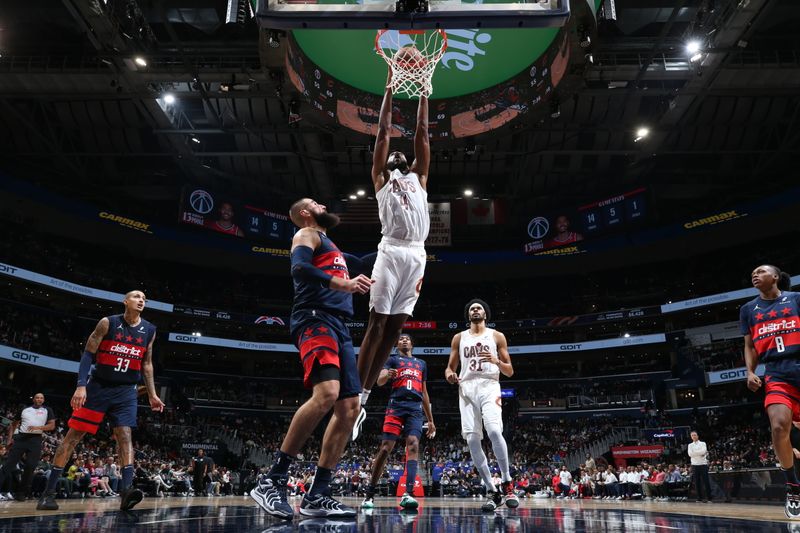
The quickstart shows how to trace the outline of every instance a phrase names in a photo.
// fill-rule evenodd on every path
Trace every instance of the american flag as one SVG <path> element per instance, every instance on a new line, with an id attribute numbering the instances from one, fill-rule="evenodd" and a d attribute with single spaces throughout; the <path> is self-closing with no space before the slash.
<path id="1" fill-rule="evenodd" d="M 347 202 L 343 213 L 340 213 L 341 224 L 346 225 L 379 225 L 378 206 L 377 201 L 373 199 L 367 199 L 362 198 Z"/>

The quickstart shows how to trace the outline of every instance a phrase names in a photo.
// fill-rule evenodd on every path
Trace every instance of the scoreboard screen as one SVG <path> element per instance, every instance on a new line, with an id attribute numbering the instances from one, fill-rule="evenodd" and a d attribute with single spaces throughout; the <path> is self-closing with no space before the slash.
<path id="1" fill-rule="evenodd" d="M 634 222 L 645 217 L 646 213 L 646 206 L 645 189 L 642 188 L 578 208 L 580 223 L 586 235 L 602 233 L 607 230 L 623 226 L 630 222 Z"/>
<path id="2" fill-rule="evenodd" d="M 575 246 L 582 241 L 613 232 L 625 231 L 632 225 L 645 220 L 647 216 L 647 189 L 640 188 L 575 208 L 567 208 L 539 215 L 534 215 L 529 221 L 526 227 L 529 240 L 523 247 L 524 253 L 537 253 L 542 251 L 571 245 Z"/>
<path id="3" fill-rule="evenodd" d="M 204 188 L 196 187 L 187 187 L 182 194 L 180 212 L 180 222 L 201 227 L 206 230 L 240 238 L 248 238 L 261 241 L 273 241 L 284 243 L 290 242 L 296 230 L 286 215 L 248 204 L 241 201 Z"/>

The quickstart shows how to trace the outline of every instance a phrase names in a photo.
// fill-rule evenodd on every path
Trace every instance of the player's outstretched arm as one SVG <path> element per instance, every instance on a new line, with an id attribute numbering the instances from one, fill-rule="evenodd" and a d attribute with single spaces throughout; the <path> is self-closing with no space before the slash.
<path id="1" fill-rule="evenodd" d="M 457 333 L 453 338 L 451 342 L 451 352 L 449 357 L 448 364 L 445 370 L 445 378 L 448 383 L 455 384 L 459 382 L 457 371 L 459 363 L 459 355 L 460 337 L 461 333 Z"/>
<path id="2" fill-rule="evenodd" d="M 414 138 L 414 161 L 410 169 L 419 176 L 419 180 L 422 187 L 427 190 L 427 183 L 430 159 L 430 144 L 428 126 L 428 98 L 420 95 L 417 114 L 416 128 Z"/>
<path id="3" fill-rule="evenodd" d="M 391 69 L 389 69 L 386 88 L 379 115 L 378 131 L 373 152 L 373 164 L 371 174 L 374 187 L 376 192 L 380 190 L 385 184 L 388 178 L 388 172 L 386 168 L 391 137 L 392 121 L 392 89 L 389 87 L 391 79 Z"/>

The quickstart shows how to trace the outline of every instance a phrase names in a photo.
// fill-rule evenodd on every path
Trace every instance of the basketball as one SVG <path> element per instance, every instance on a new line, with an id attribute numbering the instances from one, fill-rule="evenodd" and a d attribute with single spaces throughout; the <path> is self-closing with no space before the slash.
<path id="1" fill-rule="evenodd" d="M 403 68 L 422 68 L 427 62 L 423 55 L 416 47 L 407 45 L 398 49 L 394 56 L 394 59 L 397 65 Z"/>

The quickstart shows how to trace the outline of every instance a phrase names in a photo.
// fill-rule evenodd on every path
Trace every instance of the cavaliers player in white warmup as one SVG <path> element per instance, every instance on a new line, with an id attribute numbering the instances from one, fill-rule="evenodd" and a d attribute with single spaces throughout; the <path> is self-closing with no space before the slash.
<path id="1" fill-rule="evenodd" d="M 414 162 L 409 166 L 403 152 L 396 151 L 389 153 L 392 125 L 392 91 L 390 87 L 391 75 L 390 69 L 380 114 L 373 159 L 372 178 L 378 204 L 382 236 L 372 274 L 373 283 L 370 293 L 370 312 L 368 324 L 358 357 L 358 369 L 362 384 L 361 405 L 366 403 L 368 396 L 393 348 L 397 343 L 404 323 L 413 312 L 423 280 L 426 258 L 424 243 L 429 233 L 430 221 L 427 200 L 427 184 L 430 155 L 428 128 L 428 99 L 422 95 L 419 100 L 414 138 Z M 353 441 L 357 438 L 366 413 L 362 408 L 353 430 Z"/>
<path id="2" fill-rule="evenodd" d="M 510 508 L 518 507 L 519 501 L 514 491 L 509 468 L 508 448 L 503 435 L 501 392 L 499 381 L 500 374 L 510 378 L 514 373 L 504 333 L 486 327 L 486 320 L 490 318 L 490 307 L 480 299 L 472 299 L 465 308 L 465 314 L 470 323 L 470 329 L 453 336 L 450 355 L 444 378 L 450 383 L 459 385 L 459 403 L 463 436 L 468 444 L 473 462 L 487 488 L 487 500 L 482 506 L 482 511 L 491 512 L 504 503 Z M 494 486 L 487 459 L 481 445 L 484 427 L 490 440 L 501 471 L 502 489 Z M 460 364 L 460 373 L 456 372 Z"/>

